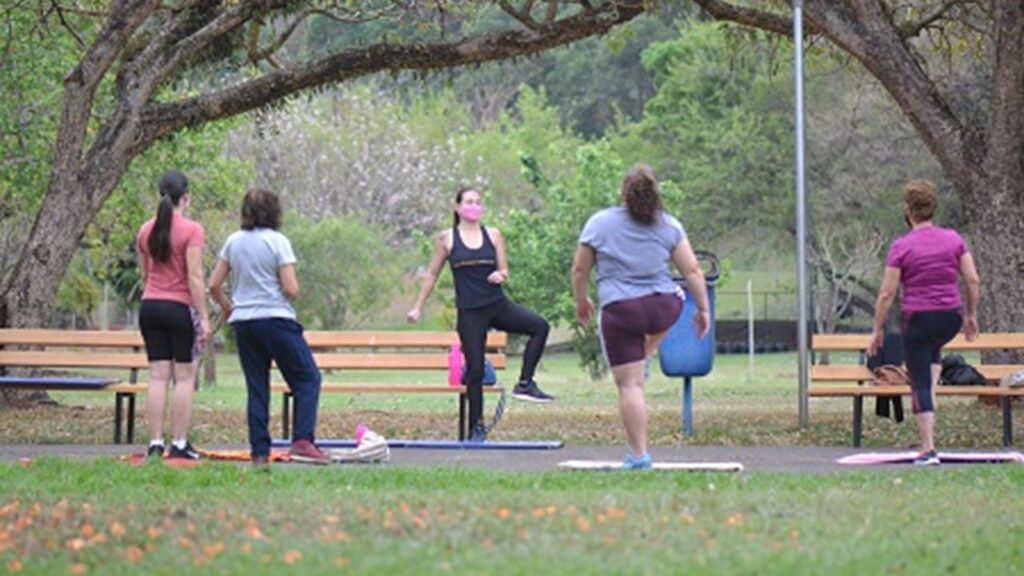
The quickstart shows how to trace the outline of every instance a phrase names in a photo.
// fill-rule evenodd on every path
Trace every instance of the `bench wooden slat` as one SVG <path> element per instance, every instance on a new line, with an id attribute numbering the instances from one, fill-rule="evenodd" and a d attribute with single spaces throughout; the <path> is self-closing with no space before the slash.
<path id="1" fill-rule="evenodd" d="M 440 393 L 451 394 L 456 393 L 461 394 L 466 392 L 466 386 L 435 385 L 357 384 L 332 384 L 326 383 L 321 385 L 321 393 Z M 286 384 L 272 384 L 271 391 L 275 393 L 282 393 L 291 391 Z M 502 392 L 502 386 L 483 386 L 483 392 Z"/>
<path id="2" fill-rule="evenodd" d="M 447 354 L 431 353 L 393 353 L 369 354 L 315 353 L 314 358 L 318 366 L 322 370 L 448 370 Z M 490 354 L 488 357 L 496 369 L 504 369 L 508 363 L 504 354 Z"/>
<path id="3" fill-rule="evenodd" d="M 812 381 L 871 381 L 872 373 L 866 366 L 860 365 L 838 364 L 836 365 L 815 365 L 811 366 L 810 376 Z M 987 379 L 993 381 L 998 381 L 1005 377 L 1017 372 L 1023 368 L 1019 365 L 983 364 L 973 366 Z"/>
<path id="4" fill-rule="evenodd" d="M 145 353 L 87 352 L 61 351 L 52 350 L 44 351 L 15 351 L 1 350 L 0 355 L 0 366 L 41 367 L 64 368 L 90 368 L 147 369 L 149 365 Z"/>
<path id="5" fill-rule="evenodd" d="M 80 331 L 49 329 L 8 329 L 0 329 L 0 345 L 27 345 L 73 347 L 107 347 L 142 348 L 144 344 L 141 334 L 135 330 L 84 330 Z"/>
<path id="6" fill-rule="evenodd" d="M 307 331 L 304 336 L 312 349 L 334 348 L 438 348 L 446 351 L 451 345 L 459 342 L 458 333 L 445 331 L 417 332 L 383 331 L 378 332 L 368 331 Z M 507 344 L 507 334 L 503 332 L 489 332 L 486 345 L 488 349 L 504 348 Z"/>
<path id="7" fill-rule="evenodd" d="M 810 396 L 817 397 L 888 396 L 896 395 L 909 396 L 911 392 L 910 386 L 821 386 L 809 388 L 808 392 Z M 941 396 L 1024 396 L 1024 388 L 1012 388 L 1000 386 L 949 386 L 941 385 L 935 387 L 936 395 Z"/>
<path id="8" fill-rule="evenodd" d="M 959 334 L 943 348 L 947 351 L 975 351 L 1024 349 L 1024 333 L 981 333 L 973 342 L 968 342 L 963 334 Z M 870 334 L 814 334 L 812 338 L 811 348 L 815 351 L 847 351 L 858 352 L 866 350 L 870 342 Z"/>

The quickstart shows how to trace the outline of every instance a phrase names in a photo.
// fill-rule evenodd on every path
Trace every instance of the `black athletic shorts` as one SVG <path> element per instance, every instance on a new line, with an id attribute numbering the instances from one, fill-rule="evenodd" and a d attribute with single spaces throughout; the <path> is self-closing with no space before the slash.
<path id="1" fill-rule="evenodd" d="M 164 300 L 147 300 L 142 301 L 139 316 L 139 324 L 146 347 L 148 361 L 173 361 L 181 363 L 190 363 L 194 357 L 192 353 L 195 336 L 195 331 L 189 306 L 180 302 Z"/>

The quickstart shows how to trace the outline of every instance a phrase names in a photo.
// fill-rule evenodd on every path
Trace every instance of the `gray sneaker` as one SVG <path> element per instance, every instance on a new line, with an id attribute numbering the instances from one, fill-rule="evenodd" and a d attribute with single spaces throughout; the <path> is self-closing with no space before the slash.
<path id="1" fill-rule="evenodd" d="M 514 386 L 513 393 L 513 397 L 519 400 L 537 403 L 549 403 L 555 401 L 554 397 L 542 391 L 532 379 L 528 381 L 521 381 Z"/>

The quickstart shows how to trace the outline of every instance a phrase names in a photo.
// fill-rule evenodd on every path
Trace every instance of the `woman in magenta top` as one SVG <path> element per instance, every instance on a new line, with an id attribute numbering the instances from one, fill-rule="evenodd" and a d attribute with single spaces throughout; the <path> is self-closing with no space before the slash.
<path id="1" fill-rule="evenodd" d="M 933 219 L 938 204 L 933 184 L 926 180 L 913 180 L 904 187 L 904 214 L 911 231 L 894 241 L 887 256 L 885 272 L 878 296 L 869 355 L 873 356 L 882 345 L 885 321 L 898 288 L 902 285 L 901 318 L 905 362 L 911 379 L 913 409 L 921 441 L 921 452 L 914 462 L 920 465 L 940 464 L 933 444 L 935 391 L 941 369 L 941 350 L 962 328 L 968 341 L 974 340 L 978 332 L 977 311 L 979 296 L 979 279 L 972 257 L 960 235 L 954 230 L 934 226 Z M 962 301 L 959 284 L 960 276 L 966 283 L 966 307 Z"/>
<path id="2" fill-rule="evenodd" d="M 205 297 L 205 287 L 202 260 L 205 233 L 201 226 L 183 215 L 190 203 L 187 177 L 181 172 L 169 171 L 160 178 L 159 187 L 161 196 L 156 216 L 143 224 L 137 236 L 137 248 L 144 287 L 138 320 L 150 365 L 150 381 L 146 404 L 146 412 L 150 428 L 150 442 L 147 457 L 161 457 L 164 452 L 163 426 L 168 384 L 173 377 L 175 385 L 172 413 L 172 444 L 168 457 L 198 459 L 200 454 L 187 441 L 192 409 L 192 397 L 195 386 L 195 365 L 193 361 L 193 345 L 196 340 L 202 342 L 209 336 L 210 326 Z M 194 328 L 190 308 L 194 308 L 199 316 L 199 331 Z"/>

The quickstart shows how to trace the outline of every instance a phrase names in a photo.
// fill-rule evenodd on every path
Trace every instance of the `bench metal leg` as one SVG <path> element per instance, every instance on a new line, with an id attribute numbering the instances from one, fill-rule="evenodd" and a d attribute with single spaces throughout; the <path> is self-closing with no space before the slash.
<path id="1" fill-rule="evenodd" d="M 858 395 L 853 397 L 853 447 L 861 447 L 863 418 L 863 397 Z"/>
<path id="2" fill-rule="evenodd" d="M 1001 398 L 1003 413 L 1003 443 L 1004 447 L 1009 447 L 1013 445 L 1012 416 L 1012 399 L 1007 396 Z"/>
<path id="3" fill-rule="evenodd" d="M 682 435 L 688 437 L 693 435 L 692 397 L 692 377 L 685 377 L 682 398 Z"/>
<path id="4" fill-rule="evenodd" d="M 290 419 L 292 414 L 291 403 L 291 394 L 285 391 L 282 395 L 282 438 L 286 439 L 290 439 L 291 436 L 290 431 Z"/>
<path id="5" fill-rule="evenodd" d="M 115 407 L 114 430 L 114 439 L 113 437 L 114 444 L 121 444 L 121 427 L 123 411 L 122 406 L 123 394 L 118 391 L 115 395 Z"/>
<path id="6" fill-rule="evenodd" d="M 467 425 L 466 421 L 467 403 L 468 402 L 466 394 L 459 394 L 459 412 L 458 435 L 459 441 L 463 441 L 466 439 Z"/>
<path id="7" fill-rule="evenodd" d="M 136 394 L 132 392 L 128 397 L 127 426 L 127 444 L 134 444 L 135 428 L 135 416 Z"/>

